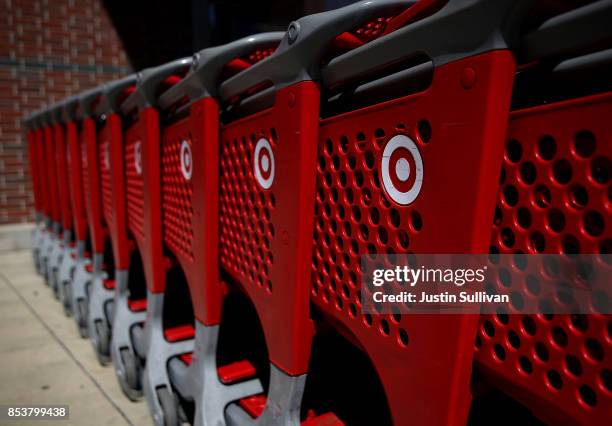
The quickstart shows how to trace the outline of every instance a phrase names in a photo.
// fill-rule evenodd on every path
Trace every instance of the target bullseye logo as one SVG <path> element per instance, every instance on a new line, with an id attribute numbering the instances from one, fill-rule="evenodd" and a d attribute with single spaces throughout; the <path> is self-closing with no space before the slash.
<path id="1" fill-rule="evenodd" d="M 193 165 L 191 149 L 189 144 L 187 140 L 183 140 L 181 146 L 180 153 L 181 165 L 181 169 L 183 176 L 186 180 L 190 180 L 192 175 Z"/>
<path id="2" fill-rule="evenodd" d="M 275 171 L 275 167 L 274 154 L 271 146 L 268 140 L 262 138 L 257 141 L 254 153 L 254 159 L 253 164 L 255 177 L 260 186 L 265 189 L 269 189 L 273 183 Z"/>
<path id="3" fill-rule="evenodd" d="M 134 163 L 135 169 L 138 175 L 142 175 L 142 154 L 141 143 L 142 142 L 138 141 L 134 144 Z"/>
<path id="4" fill-rule="evenodd" d="M 392 200 L 401 205 L 407 205 L 413 202 L 419 194 L 423 181 L 423 164 L 421 156 L 417 146 L 413 140 L 407 136 L 403 135 L 396 135 L 388 141 L 383 152 L 381 164 L 381 175 L 383 184 L 386 191 Z"/>

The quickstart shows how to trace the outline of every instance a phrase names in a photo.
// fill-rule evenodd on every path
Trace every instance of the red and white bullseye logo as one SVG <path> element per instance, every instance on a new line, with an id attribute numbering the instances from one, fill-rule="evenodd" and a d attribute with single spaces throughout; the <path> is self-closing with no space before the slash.
<path id="1" fill-rule="evenodd" d="M 423 181 L 423 162 L 419 151 L 413 140 L 404 135 L 396 135 L 390 139 L 384 149 L 381 164 L 381 175 L 383 184 L 386 191 L 392 200 L 401 205 L 407 205 L 413 202 L 418 195 L 421 189 Z"/>
<path id="2" fill-rule="evenodd" d="M 138 175 L 142 175 L 142 156 L 141 143 L 142 142 L 138 141 L 134 144 L 134 163 L 135 169 Z"/>
<path id="3" fill-rule="evenodd" d="M 181 145 L 180 153 L 181 165 L 181 169 L 183 176 L 186 180 L 190 180 L 192 175 L 193 165 L 191 149 L 189 144 L 187 140 L 184 140 Z"/>
<path id="4" fill-rule="evenodd" d="M 254 153 L 254 159 L 253 164 L 255 177 L 260 186 L 265 189 L 269 189 L 273 183 L 275 171 L 275 164 L 273 151 L 269 141 L 264 138 L 260 138 L 257 142 Z"/>

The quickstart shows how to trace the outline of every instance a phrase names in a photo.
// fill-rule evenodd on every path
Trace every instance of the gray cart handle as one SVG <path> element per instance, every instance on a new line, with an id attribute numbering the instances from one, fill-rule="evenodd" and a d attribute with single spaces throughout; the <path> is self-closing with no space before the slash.
<path id="1" fill-rule="evenodd" d="M 165 80 L 169 76 L 186 71 L 192 65 L 192 58 L 190 57 L 176 60 L 156 67 L 148 68 L 137 73 L 137 82 L 136 89 L 123 103 L 120 108 L 121 112 L 126 115 L 135 110 L 139 111 L 145 107 L 158 106 L 156 94 L 159 84 Z"/>
<path id="2" fill-rule="evenodd" d="M 436 67 L 469 56 L 499 49 L 525 50 L 525 59 L 541 58 L 584 49 L 612 36 L 611 0 L 604 0 L 575 9 L 548 20 L 533 33 L 523 38 L 520 32 L 521 24 L 532 6 L 532 0 L 450 0 L 445 6 L 430 16 L 399 29 L 383 38 L 374 41 L 366 46 L 362 46 L 333 59 L 323 71 L 323 83 L 325 87 L 331 88 L 363 77 L 386 66 L 418 54 L 426 54 Z"/>
<path id="3" fill-rule="evenodd" d="M 103 88 L 102 99 L 94 111 L 98 115 L 106 114 L 120 111 L 120 105 L 121 95 L 125 89 L 131 86 L 135 86 L 137 82 L 137 77 L 135 73 L 126 77 L 105 84 Z"/>
<path id="4" fill-rule="evenodd" d="M 219 75 L 227 63 L 236 58 L 242 57 L 260 48 L 275 47 L 281 42 L 284 32 L 267 32 L 245 37 L 224 45 L 203 49 L 194 55 L 191 71 L 183 80 L 162 94 L 157 102 L 161 109 L 166 109 L 187 96 L 191 102 L 210 96 L 217 96 L 217 88 Z"/>
<path id="5" fill-rule="evenodd" d="M 582 53 L 594 46 L 607 41 L 607 48 L 612 47 L 612 0 L 601 0 L 572 10 L 549 19 L 539 26 L 539 28 L 523 37 L 519 54 L 521 60 L 525 62 L 564 55 L 574 55 Z"/>
<path id="6" fill-rule="evenodd" d="M 359 47 L 331 60 L 323 72 L 323 83 L 325 87 L 331 88 L 366 76 L 384 67 L 418 55 L 427 55 L 436 67 L 462 58 L 497 49 L 504 49 L 517 44 L 519 23 L 529 10 L 532 0 L 449 0 L 444 6 L 431 15 L 414 22 L 364 46 Z"/>
<path id="7" fill-rule="evenodd" d="M 77 120 L 77 112 L 79 105 L 80 95 L 74 95 L 67 98 L 63 103 L 62 114 L 62 118 L 65 123 L 70 121 Z"/>
<path id="8" fill-rule="evenodd" d="M 102 96 L 103 85 L 90 89 L 82 93 L 79 97 L 79 108 L 77 109 L 76 118 L 81 120 L 90 117 L 94 117 L 94 102 Z"/>
<path id="9" fill-rule="evenodd" d="M 291 23 L 278 48 L 274 54 L 222 83 L 219 92 L 223 102 L 243 93 L 252 88 L 269 81 L 273 83 L 277 89 L 301 81 L 319 79 L 320 61 L 330 43 L 339 35 L 345 32 L 356 28 L 370 20 L 385 14 L 403 11 L 415 3 L 411 0 L 373 0 L 363 1 L 341 8 L 327 12 L 306 16 Z"/>

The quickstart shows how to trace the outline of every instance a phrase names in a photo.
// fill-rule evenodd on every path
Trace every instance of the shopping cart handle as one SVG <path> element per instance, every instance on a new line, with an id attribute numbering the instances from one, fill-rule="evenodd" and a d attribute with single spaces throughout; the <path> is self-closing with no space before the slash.
<path id="1" fill-rule="evenodd" d="M 175 74 L 183 72 L 191 66 L 192 60 L 191 56 L 170 62 L 156 67 L 148 68 L 137 73 L 137 81 L 136 90 L 125 100 L 121 106 L 121 112 L 126 115 L 135 110 L 138 111 L 143 108 L 151 106 L 157 106 L 157 90 L 160 84 L 167 78 Z"/>
<path id="2" fill-rule="evenodd" d="M 278 88 L 304 80 L 319 80 L 320 61 L 330 44 L 337 36 L 385 13 L 404 10 L 416 2 L 409 0 L 373 0 L 371 1 L 361 1 L 339 9 L 307 16 L 291 23 L 278 48 L 274 54 L 222 83 L 219 92 L 222 100 L 226 101 L 242 94 L 252 88 L 270 81 Z"/>
<path id="3" fill-rule="evenodd" d="M 418 55 L 427 55 L 436 66 L 466 57 L 493 50 L 516 47 L 519 43 L 518 25 L 529 10 L 532 0 L 449 0 L 445 5 L 431 15 L 411 23 L 383 37 L 349 51 L 331 60 L 322 72 L 323 86 L 330 88 L 364 77 L 387 66 Z"/>
<path id="4" fill-rule="evenodd" d="M 49 107 L 45 107 L 47 108 L 40 114 L 39 121 L 42 126 L 51 126 L 54 124 L 53 119 L 53 117 L 51 113 L 53 106 Z"/>
<path id="5" fill-rule="evenodd" d="M 137 79 L 135 74 L 125 77 L 114 81 L 104 85 L 102 96 L 102 99 L 95 109 L 95 113 L 98 115 L 106 114 L 112 112 L 118 112 L 120 107 L 119 102 L 120 102 L 123 91 L 129 87 L 136 85 Z"/>
<path id="6" fill-rule="evenodd" d="M 233 59 L 242 57 L 260 48 L 276 47 L 283 38 L 284 32 L 268 32 L 245 37 L 227 44 L 202 50 L 194 55 L 191 72 L 183 80 L 163 93 L 157 103 L 162 110 L 168 108 L 187 96 L 192 102 L 202 98 L 217 95 L 218 78 L 221 71 Z"/>
<path id="7" fill-rule="evenodd" d="M 583 52 L 603 41 L 612 39 L 612 0 L 600 0 L 551 18 L 540 25 L 538 29 L 524 36 L 519 56 L 522 62 L 528 62 L 549 57 Z M 608 49 L 612 43 L 608 43 Z"/>
<path id="8" fill-rule="evenodd" d="M 30 130 L 34 130 L 38 128 L 39 124 L 39 117 L 41 113 L 41 111 L 40 110 L 36 110 L 27 117 L 22 120 L 22 125 L 26 127 Z"/>
<path id="9" fill-rule="evenodd" d="M 79 106 L 76 113 L 76 119 L 83 119 L 94 115 L 95 102 L 102 94 L 103 85 L 84 91 L 79 98 Z"/>
<path id="10" fill-rule="evenodd" d="M 62 118 L 64 122 L 72 121 L 72 120 L 76 119 L 76 114 L 79 104 L 79 95 L 73 95 L 65 100 L 63 104 Z"/>
<path id="11" fill-rule="evenodd" d="M 52 125 L 53 124 L 58 124 L 63 122 L 63 117 L 62 119 L 63 112 L 63 108 L 64 100 L 62 100 L 54 105 L 50 108 L 49 109 L 49 119 Z"/>

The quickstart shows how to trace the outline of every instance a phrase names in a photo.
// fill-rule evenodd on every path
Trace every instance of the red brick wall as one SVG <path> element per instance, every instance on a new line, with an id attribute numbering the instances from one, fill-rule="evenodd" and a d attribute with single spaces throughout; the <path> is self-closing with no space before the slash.
<path id="1" fill-rule="evenodd" d="M 117 78 L 130 72 L 130 66 L 118 37 L 100 0 L 0 0 L 0 224 L 30 221 L 33 217 L 33 198 L 28 170 L 27 143 L 21 124 L 21 119 L 40 107 L 103 82 Z"/>

